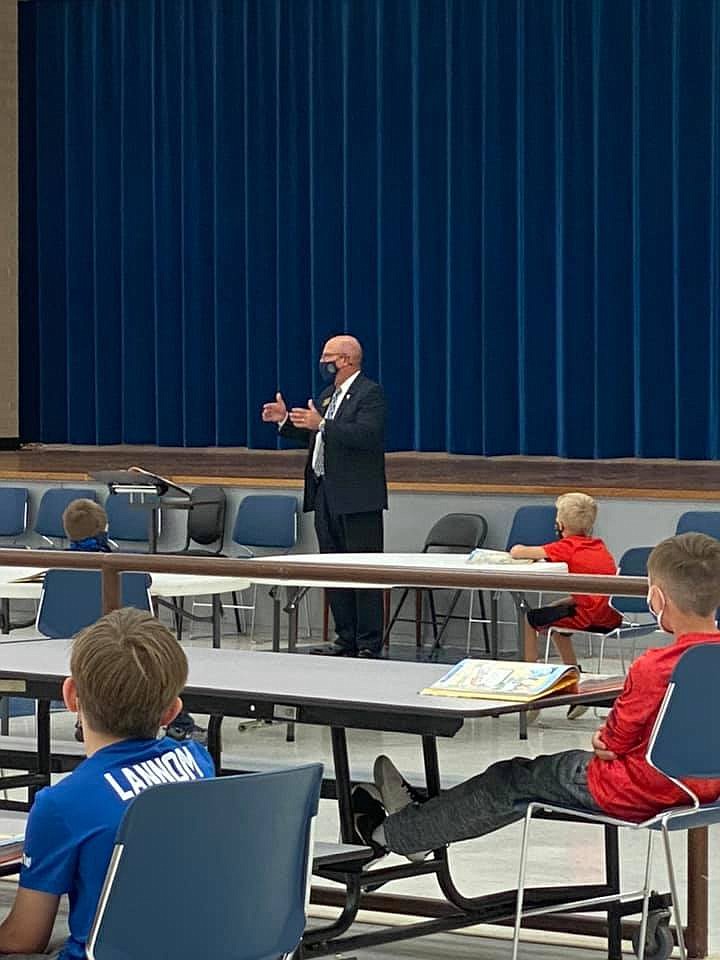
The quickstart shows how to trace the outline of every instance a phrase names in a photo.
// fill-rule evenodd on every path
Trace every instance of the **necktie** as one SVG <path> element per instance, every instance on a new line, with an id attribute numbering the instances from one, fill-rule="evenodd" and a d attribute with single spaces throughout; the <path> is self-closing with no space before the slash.
<path id="1" fill-rule="evenodd" d="M 325 469 L 324 456 L 324 439 L 321 431 L 317 433 L 313 466 L 313 471 L 318 478 L 324 476 Z M 339 405 L 342 394 L 340 388 L 336 388 L 324 416 L 325 421 L 332 420 Z"/>

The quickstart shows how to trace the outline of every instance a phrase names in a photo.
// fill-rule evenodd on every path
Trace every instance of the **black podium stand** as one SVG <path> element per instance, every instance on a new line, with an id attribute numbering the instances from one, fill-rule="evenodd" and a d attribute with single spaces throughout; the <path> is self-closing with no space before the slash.
<path id="1" fill-rule="evenodd" d="M 157 553 L 157 544 L 160 508 L 189 510 L 193 508 L 190 492 L 167 479 L 151 473 L 139 467 L 134 466 L 122 471 L 99 471 L 90 475 L 93 480 L 106 484 L 111 495 L 118 494 L 128 494 L 131 505 L 149 511 L 149 553 Z"/>

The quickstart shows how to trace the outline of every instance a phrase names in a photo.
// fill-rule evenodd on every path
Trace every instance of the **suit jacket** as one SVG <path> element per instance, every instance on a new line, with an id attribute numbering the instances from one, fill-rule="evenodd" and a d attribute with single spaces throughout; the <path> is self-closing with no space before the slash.
<path id="1" fill-rule="evenodd" d="M 324 487 L 330 511 L 334 515 L 379 511 L 387 508 L 387 492 L 384 453 L 385 398 L 381 386 L 360 373 L 349 389 L 332 420 L 326 422 L 324 430 L 325 456 Z M 309 448 L 305 469 L 304 512 L 314 510 L 317 481 L 312 466 L 315 432 L 295 427 L 288 419 L 279 432 L 282 436 Z M 335 388 L 331 385 L 319 395 L 316 406 L 321 413 L 326 410 Z"/>

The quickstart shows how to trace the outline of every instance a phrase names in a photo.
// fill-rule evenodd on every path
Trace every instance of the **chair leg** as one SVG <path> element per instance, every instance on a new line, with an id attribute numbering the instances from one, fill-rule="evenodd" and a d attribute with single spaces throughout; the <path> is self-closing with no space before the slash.
<path id="1" fill-rule="evenodd" d="M 322 593 L 323 614 L 322 633 L 322 642 L 325 643 L 328 641 L 329 631 L 329 602 L 327 592 L 325 588 L 323 588 Z"/>
<path id="2" fill-rule="evenodd" d="M 183 632 L 183 621 L 184 619 L 180 612 L 174 610 L 174 615 L 176 626 L 176 631 L 178 642 L 182 642 Z M 182 610 L 184 609 L 184 598 L 176 598 L 174 600 L 174 604 Z"/>
<path id="3" fill-rule="evenodd" d="M 469 590 L 469 601 L 467 621 L 466 642 L 466 656 L 469 656 L 471 644 L 471 633 L 473 621 L 473 613 L 475 590 Z"/>
<path id="4" fill-rule="evenodd" d="M 253 595 L 251 615 L 250 640 L 251 645 L 254 641 L 254 636 L 255 622 L 257 599 L 257 584 L 253 584 Z"/>
<path id="5" fill-rule="evenodd" d="M 675 925 L 679 951 L 681 960 L 687 960 L 687 952 L 682 924 L 676 878 L 672 856 L 669 832 L 665 826 L 662 827 L 662 833 L 670 890 L 672 898 L 673 917 Z"/>
<path id="6" fill-rule="evenodd" d="M 484 645 L 485 652 L 489 654 L 491 653 L 490 637 L 487 613 L 486 612 L 485 599 L 483 590 L 478 590 L 478 599 L 480 614 L 482 621 L 482 625 Z"/>
<path id="7" fill-rule="evenodd" d="M 390 617 L 391 601 L 391 596 L 392 588 L 383 591 L 383 647 L 388 650 L 390 646 L 390 637 L 387 629 Z"/>
<path id="8" fill-rule="evenodd" d="M 237 591 L 232 591 L 232 595 L 234 607 L 234 613 L 236 624 L 237 634 L 243 633 L 240 616 L 239 603 Z"/>
<path id="9" fill-rule="evenodd" d="M 389 644 L 390 635 L 393 627 L 398 618 L 407 597 L 410 591 L 410 588 L 404 588 L 394 612 L 390 615 L 389 619 L 384 628 L 384 638 L 386 643 Z M 390 603 L 388 599 L 388 608 L 389 610 Z"/>
<path id="10" fill-rule="evenodd" d="M 529 840 L 530 826 L 532 818 L 531 807 L 528 807 L 524 820 L 521 847 L 521 853 L 517 889 L 515 919 L 513 937 L 512 960 L 517 960 L 518 954 L 523 909 L 527 862 L 527 855 Z"/>
<path id="11" fill-rule="evenodd" d="M 653 831 L 648 830 L 648 841 L 643 889 L 643 902 L 639 935 L 639 950 L 637 960 L 645 960 L 646 944 L 650 890 L 650 878 L 654 835 Z"/>
<path id="12" fill-rule="evenodd" d="M 311 616 L 310 601 L 310 594 L 307 590 L 303 598 L 307 631 L 307 636 L 310 641 L 314 640 Z"/>
<path id="13" fill-rule="evenodd" d="M 428 590 L 428 599 L 433 632 L 434 646 L 437 646 L 439 633 L 438 628 L 436 608 L 435 607 L 434 594 L 433 590 Z"/>
<path id="14" fill-rule="evenodd" d="M 421 589 L 415 589 L 415 634 L 416 648 L 420 649 L 422 645 L 422 606 L 423 594 Z"/>
<path id="15" fill-rule="evenodd" d="M 550 627 L 546 633 L 546 642 L 545 647 L 544 662 L 548 663 L 549 659 L 549 655 L 552 635 L 555 631 Z"/>

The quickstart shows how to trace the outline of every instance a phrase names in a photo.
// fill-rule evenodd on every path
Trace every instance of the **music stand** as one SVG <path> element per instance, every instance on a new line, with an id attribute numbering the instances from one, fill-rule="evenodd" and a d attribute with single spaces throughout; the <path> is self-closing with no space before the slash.
<path id="1" fill-rule="evenodd" d="M 90 474 L 91 479 L 106 484 L 110 494 L 128 494 L 132 505 L 149 510 L 149 553 L 157 553 L 158 523 L 161 498 L 163 507 L 190 510 L 191 506 L 190 492 L 167 479 L 149 472 L 138 466 L 134 466 L 122 471 L 100 471 Z M 170 490 L 180 495 L 173 498 L 165 496 Z"/>

